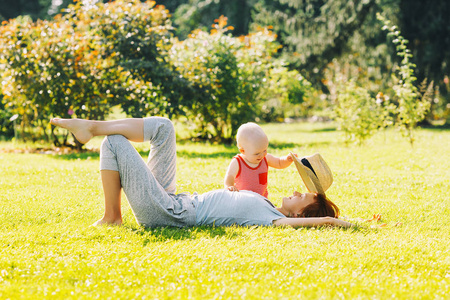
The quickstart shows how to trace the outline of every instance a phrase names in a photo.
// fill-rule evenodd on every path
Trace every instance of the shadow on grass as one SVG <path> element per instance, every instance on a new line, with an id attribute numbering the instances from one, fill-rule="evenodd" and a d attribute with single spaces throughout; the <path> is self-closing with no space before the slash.
<path id="1" fill-rule="evenodd" d="M 246 231 L 236 230 L 232 230 L 236 227 L 226 227 L 200 226 L 198 227 L 188 227 L 184 228 L 172 227 L 148 228 L 144 227 L 130 228 L 132 232 L 142 237 L 143 246 L 156 242 L 178 241 L 183 240 L 193 240 L 206 237 L 211 239 L 220 238 L 225 238 L 229 240 L 242 236 Z M 339 230 L 348 231 L 352 233 L 364 233 L 368 231 L 373 231 L 366 227 L 358 226 L 350 228 L 344 228 L 325 226 L 321 226 L 313 228 L 306 227 L 296 229 L 299 230 Z M 252 226 L 246 227 L 236 226 L 248 230 L 253 230 L 261 226 Z M 284 227 L 276 227 L 280 230 L 284 230 Z"/>
<path id="2" fill-rule="evenodd" d="M 130 228 L 132 232 L 143 237 L 143 247 L 150 243 L 157 242 L 163 242 L 172 240 L 176 241 L 183 240 L 193 240 L 202 237 L 214 238 L 221 237 L 225 237 L 231 239 L 238 237 L 240 233 L 233 231 L 229 230 L 225 227 L 200 226 L 198 227 L 188 227 L 184 228 L 170 227 L 148 228 L 144 227 Z"/>
<path id="3" fill-rule="evenodd" d="M 99 159 L 100 153 L 95 151 L 86 151 L 84 152 L 75 152 L 67 154 L 62 154 L 54 155 L 53 157 L 57 159 L 70 160 L 75 160 L 79 159 L 83 160 L 88 159 Z M 148 151 L 140 150 L 137 152 L 145 159 L 148 155 Z"/>
<path id="4" fill-rule="evenodd" d="M 307 128 L 301 127 L 295 128 L 283 129 L 282 131 L 284 134 L 289 133 L 312 133 L 329 132 L 333 132 L 338 131 L 336 126 L 325 126 L 321 128 Z"/>
<path id="5" fill-rule="evenodd" d="M 281 142 L 269 142 L 269 149 L 283 149 L 287 148 L 291 149 L 299 145 L 300 144 L 289 142 L 291 143 Z"/>
<path id="6" fill-rule="evenodd" d="M 441 125 L 422 125 L 421 128 L 423 129 L 437 131 L 446 131 L 450 130 L 450 123 Z"/>
<path id="7" fill-rule="evenodd" d="M 177 151 L 177 155 L 178 157 L 189 158 L 201 158 L 205 159 L 218 158 L 227 158 L 231 159 L 233 157 L 237 154 L 237 151 L 231 152 L 225 152 L 223 151 L 211 153 L 203 153 L 190 151 L 186 151 L 182 150 L 184 151 Z"/>
<path id="8" fill-rule="evenodd" d="M 75 152 L 67 154 L 61 154 L 52 156 L 57 159 L 70 160 L 74 160 L 81 159 L 79 160 L 94 159 L 99 159 L 99 153 L 97 152 L 88 151 L 84 152 Z"/>
<path id="9" fill-rule="evenodd" d="M 207 153 L 203 153 L 187 151 L 177 151 L 177 157 L 190 158 L 201 158 L 205 159 L 218 158 L 223 158 L 223 157 L 231 159 L 231 158 L 238 153 L 230 152 L 223 152 Z M 77 153 L 65 154 L 54 156 L 56 159 L 69 160 L 74 160 L 81 159 L 79 160 L 94 159 L 99 159 L 99 153 L 95 152 L 84 152 L 82 153 Z M 146 159 L 148 155 L 148 151 L 138 151 L 141 156 Z"/>
<path id="10" fill-rule="evenodd" d="M 269 147 L 269 149 L 292 149 L 296 147 L 311 147 L 328 146 L 332 144 L 333 143 L 326 141 L 322 141 L 324 142 L 301 143 L 303 142 L 295 143 L 273 142 L 270 142 Z"/>
<path id="11" fill-rule="evenodd" d="M 337 131 L 337 128 L 335 127 L 327 127 L 325 128 L 315 129 L 308 131 L 311 132 L 317 133 L 320 132 L 333 132 Z"/>
<path id="12" fill-rule="evenodd" d="M 226 147 L 230 152 L 225 151 L 221 151 L 210 153 L 205 153 L 193 151 L 179 150 L 177 152 L 177 157 L 190 158 L 201 158 L 205 159 L 216 158 L 228 158 L 230 159 L 235 156 L 238 152 L 235 146 L 229 146 L 231 147 Z M 55 159 L 72 160 L 82 159 L 80 160 L 89 159 L 99 159 L 99 152 L 89 151 L 84 152 L 76 152 L 65 154 L 59 154 L 54 156 Z M 138 150 L 138 152 L 145 160 L 148 156 L 149 152 L 148 150 Z"/>

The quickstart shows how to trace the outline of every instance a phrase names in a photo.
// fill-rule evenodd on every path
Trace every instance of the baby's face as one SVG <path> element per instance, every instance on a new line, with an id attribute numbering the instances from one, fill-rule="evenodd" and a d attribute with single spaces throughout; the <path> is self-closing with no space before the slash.
<path id="1" fill-rule="evenodd" d="M 259 164 L 264 158 L 267 154 L 268 143 L 267 139 L 266 139 L 260 138 L 262 139 L 258 139 L 251 143 L 252 142 L 247 142 L 246 145 L 243 145 L 243 151 L 241 151 L 242 155 L 249 163 L 254 164 Z"/>

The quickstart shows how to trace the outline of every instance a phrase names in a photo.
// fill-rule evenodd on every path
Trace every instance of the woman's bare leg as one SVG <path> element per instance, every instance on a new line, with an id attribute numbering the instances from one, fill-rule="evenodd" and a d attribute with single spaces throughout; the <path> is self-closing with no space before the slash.
<path id="1" fill-rule="evenodd" d="M 72 132 L 78 141 L 83 144 L 87 143 L 93 136 L 101 136 L 117 134 L 125 136 L 129 140 L 135 142 L 143 142 L 144 138 L 143 127 L 144 129 L 144 121 L 140 118 L 133 118 L 109 121 L 100 121 L 77 119 L 63 119 L 55 118 L 50 121 L 51 124 L 67 129 Z"/>
<path id="2" fill-rule="evenodd" d="M 103 218 L 94 223 L 93 225 L 122 225 L 121 202 L 121 186 L 119 172 L 110 170 L 101 170 L 101 176 L 104 194 L 105 206 L 105 210 Z"/>

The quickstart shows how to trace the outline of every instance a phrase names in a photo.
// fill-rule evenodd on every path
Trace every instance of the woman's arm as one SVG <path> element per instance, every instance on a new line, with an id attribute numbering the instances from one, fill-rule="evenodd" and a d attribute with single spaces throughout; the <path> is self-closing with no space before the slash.
<path id="1" fill-rule="evenodd" d="M 294 227 L 294 228 L 299 227 L 308 227 L 317 226 L 330 225 L 344 227 L 346 228 L 354 226 L 354 224 L 335 218 L 329 217 L 312 217 L 310 218 L 284 218 L 276 220 L 272 223 L 276 226 L 284 226 L 288 225 Z"/>

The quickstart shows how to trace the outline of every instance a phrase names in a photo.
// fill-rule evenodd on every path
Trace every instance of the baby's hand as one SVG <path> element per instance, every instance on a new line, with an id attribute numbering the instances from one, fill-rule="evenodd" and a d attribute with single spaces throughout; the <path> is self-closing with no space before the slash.
<path id="1" fill-rule="evenodd" d="M 287 155 L 287 161 L 292 162 L 293 162 L 293 157 L 291 155 Z M 299 156 L 295 153 L 292 153 L 297 157 Z"/>
<path id="2" fill-rule="evenodd" d="M 238 188 L 237 188 L 234 186 L 230 186 L 226 188 L 230 191 L 234 191 L 232 192 L 236 191 L 239 192 Z"/>

